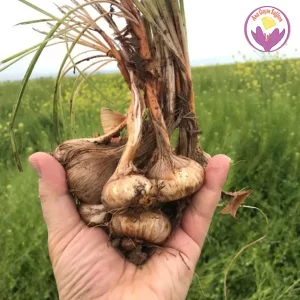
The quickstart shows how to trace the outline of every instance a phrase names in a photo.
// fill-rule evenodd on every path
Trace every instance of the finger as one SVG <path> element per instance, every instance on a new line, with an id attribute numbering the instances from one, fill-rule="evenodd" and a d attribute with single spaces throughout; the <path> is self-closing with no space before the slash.
<path id="1" fill-rule="evenodd" d="M 182 228 L 198 245 L 201 249 L 207 235 L 212 218 L 221 196 L 222 189 L 227 177 L 230 165 L 230 158 L 224 155 L 217 155 L 210 159 L 205 170 L 205 180 L 203 185 L 199 191 L 194 196 L 191 204 L 184 215 L 182 221 Z"/>
<path id="2" fill-rule="evenodd" d="M 29 157 L 29 161 L 39 176 L 39 195 L 41 202 L 43 216 L 49 232 L 58 231 L 62 231 L 67 232 L 73 228 L 81 222 L 80 218 L 77 211 L 75 202 L 68 192 L 68 188 L 64 168 L 51 155 L 44 153 L 36 153 Z"/>

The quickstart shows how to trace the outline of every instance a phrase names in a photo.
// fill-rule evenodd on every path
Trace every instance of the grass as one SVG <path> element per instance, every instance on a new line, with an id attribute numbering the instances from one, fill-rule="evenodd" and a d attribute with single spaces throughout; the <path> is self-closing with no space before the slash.
<path id="1" fill-rule="evenodd" d="M 267 214 L 270 224 L 270 230 L 266 239 L 245 251 L 233 264 L 228 276 L 228 299 L 275 300 L 299 299 L 300 291 L 300 220 L 298 214 L 300 210 L 299 170 L 300 164 L 300 134 L 297 118 L 300 114 L 300 60 L 280 60 L 276 61 L 197 68 L 193 69 L 194 88 L 196 95 L 197 114 L 203 132 L 201 142 L 205 150 L 211 154 L 224 153 L 230 156 L 233 162 L 225 190 L 249 188 L 254 191 L 245 204 L 259 207 Z M 0 215 L 0 288 L 3 299 L 57 299 L 56 288 L 47 253 L 47 238 L 37 195 L 37 178 L 27 163 L 27 156 L 36 151 L 51 151 L 55 146 L 51 116 L 52 110 L 51 105 L 54 82 L 50 77 L 30 81 L 19 116 L 15 130 L 24 167 L 24 173 L 19 173 L 13 161 L 8 131 L 9 116 L 21 82 L 0 83 L 0 193 L 2 208 Z M 188 296 L 188 300 L 209 299 L 223 299 L 223 283 L 224 272 L 230 261 L 241 248 L 264 234 L 265 222 L 259 211 L 241 208 L 238 213 L 239 220 L 216 214 Z M 124 83 L 119 75 L 95 76 L 92 80 L 97 89 L 92 89 L 88 84 L 84 85 L 76 100 L 76 131 L 72 134 L 68 109 L 73 79 L 69 78 L 65 81 L 62 92 L 63 122 L 66 126 L 64 138 L 89 135 L 95 132 L 100 132 L 99 111 L 102 105 L 124 112 L 129 97 Z"/>

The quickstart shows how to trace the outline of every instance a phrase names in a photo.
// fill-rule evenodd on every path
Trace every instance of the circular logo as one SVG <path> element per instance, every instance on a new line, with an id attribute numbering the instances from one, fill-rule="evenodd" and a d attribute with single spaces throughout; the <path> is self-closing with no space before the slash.
<path id="1" fill-rule="evenodd" d="M 273 52 L 279 49 L 285 45 L 290 35 L 290 23 L 287 17 L 280 9 L 270 6 L 262 6 L 252 11 L 247 18 L 244 26 L 244 30 L 245 36 L 249 44 L 254 48 L 262 52 Z"/>

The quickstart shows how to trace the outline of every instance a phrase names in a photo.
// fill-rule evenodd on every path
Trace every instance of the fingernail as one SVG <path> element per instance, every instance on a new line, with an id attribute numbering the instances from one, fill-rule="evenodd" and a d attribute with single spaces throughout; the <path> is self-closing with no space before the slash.
<path id="1" fill-rule="evenodd" d="M 31 165 L 36 172 L 39 178 L 42 178 L 42 175 L 41 170 L 39 164 L 35 161 L 31 161 L 29 158 L 29 161 Z"/>
<path id="2" fill-rule="evenodd" d="M 229 162 L 230 164 L 232 160 L 231 158 L 227 156 L 227 158 Z"/>

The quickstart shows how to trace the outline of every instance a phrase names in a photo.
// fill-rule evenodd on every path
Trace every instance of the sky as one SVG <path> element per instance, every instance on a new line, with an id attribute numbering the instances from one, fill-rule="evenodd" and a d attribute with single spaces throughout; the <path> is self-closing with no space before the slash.
<path id="1" fill-rule="evenodd" d="M 249 13 L 258 7 L 266 5 L 277 7 L 281 10 L 288 16 L 291 26 L 291 33 L 287 45 L 276 52 L 281 56 L 285 55 L 288 57 L 298 57 L 300 50 L 300 19 L 299 15 L 300 11 L 300 2 L 293 0 L 271 0 L 267 1 L 257 0 L 246 1 L 236 0 L 212 0 L 208 1 L 192 0 L 185 0 L 188 36 L 190 59 L 192 65 L 200 65 L 230 63 L 236 60 L 243 60 L 242 55 L 254 59 L 261 59 L 262 53 L 253 49 L 247 41 L 244 35 L 244 24 Z M 19 26 L 14 26 L 15 24 L 25 21 L 43 17 L 41 14 L 17 0 L 10 0 L 3 3 L 0 12 L 0 61 L 35 44 L 40 42 L 44 37 L 32 29 L 33 25 Z M 31 77 L 55 75 L 59 69 L 60 63 L 65 53 L 65 46 L 59 45 L 48 49 L 43 53 Z M 0 73 L 0 80 L 4 80 L 21 79 L 24 75 L 31 57 L 24 59 L 8 69 Z M 31 2 L 54 14 L 57 12 L 54 3 L 61 5 L 72 2 L 68 0 L 28 0 Z"/>

